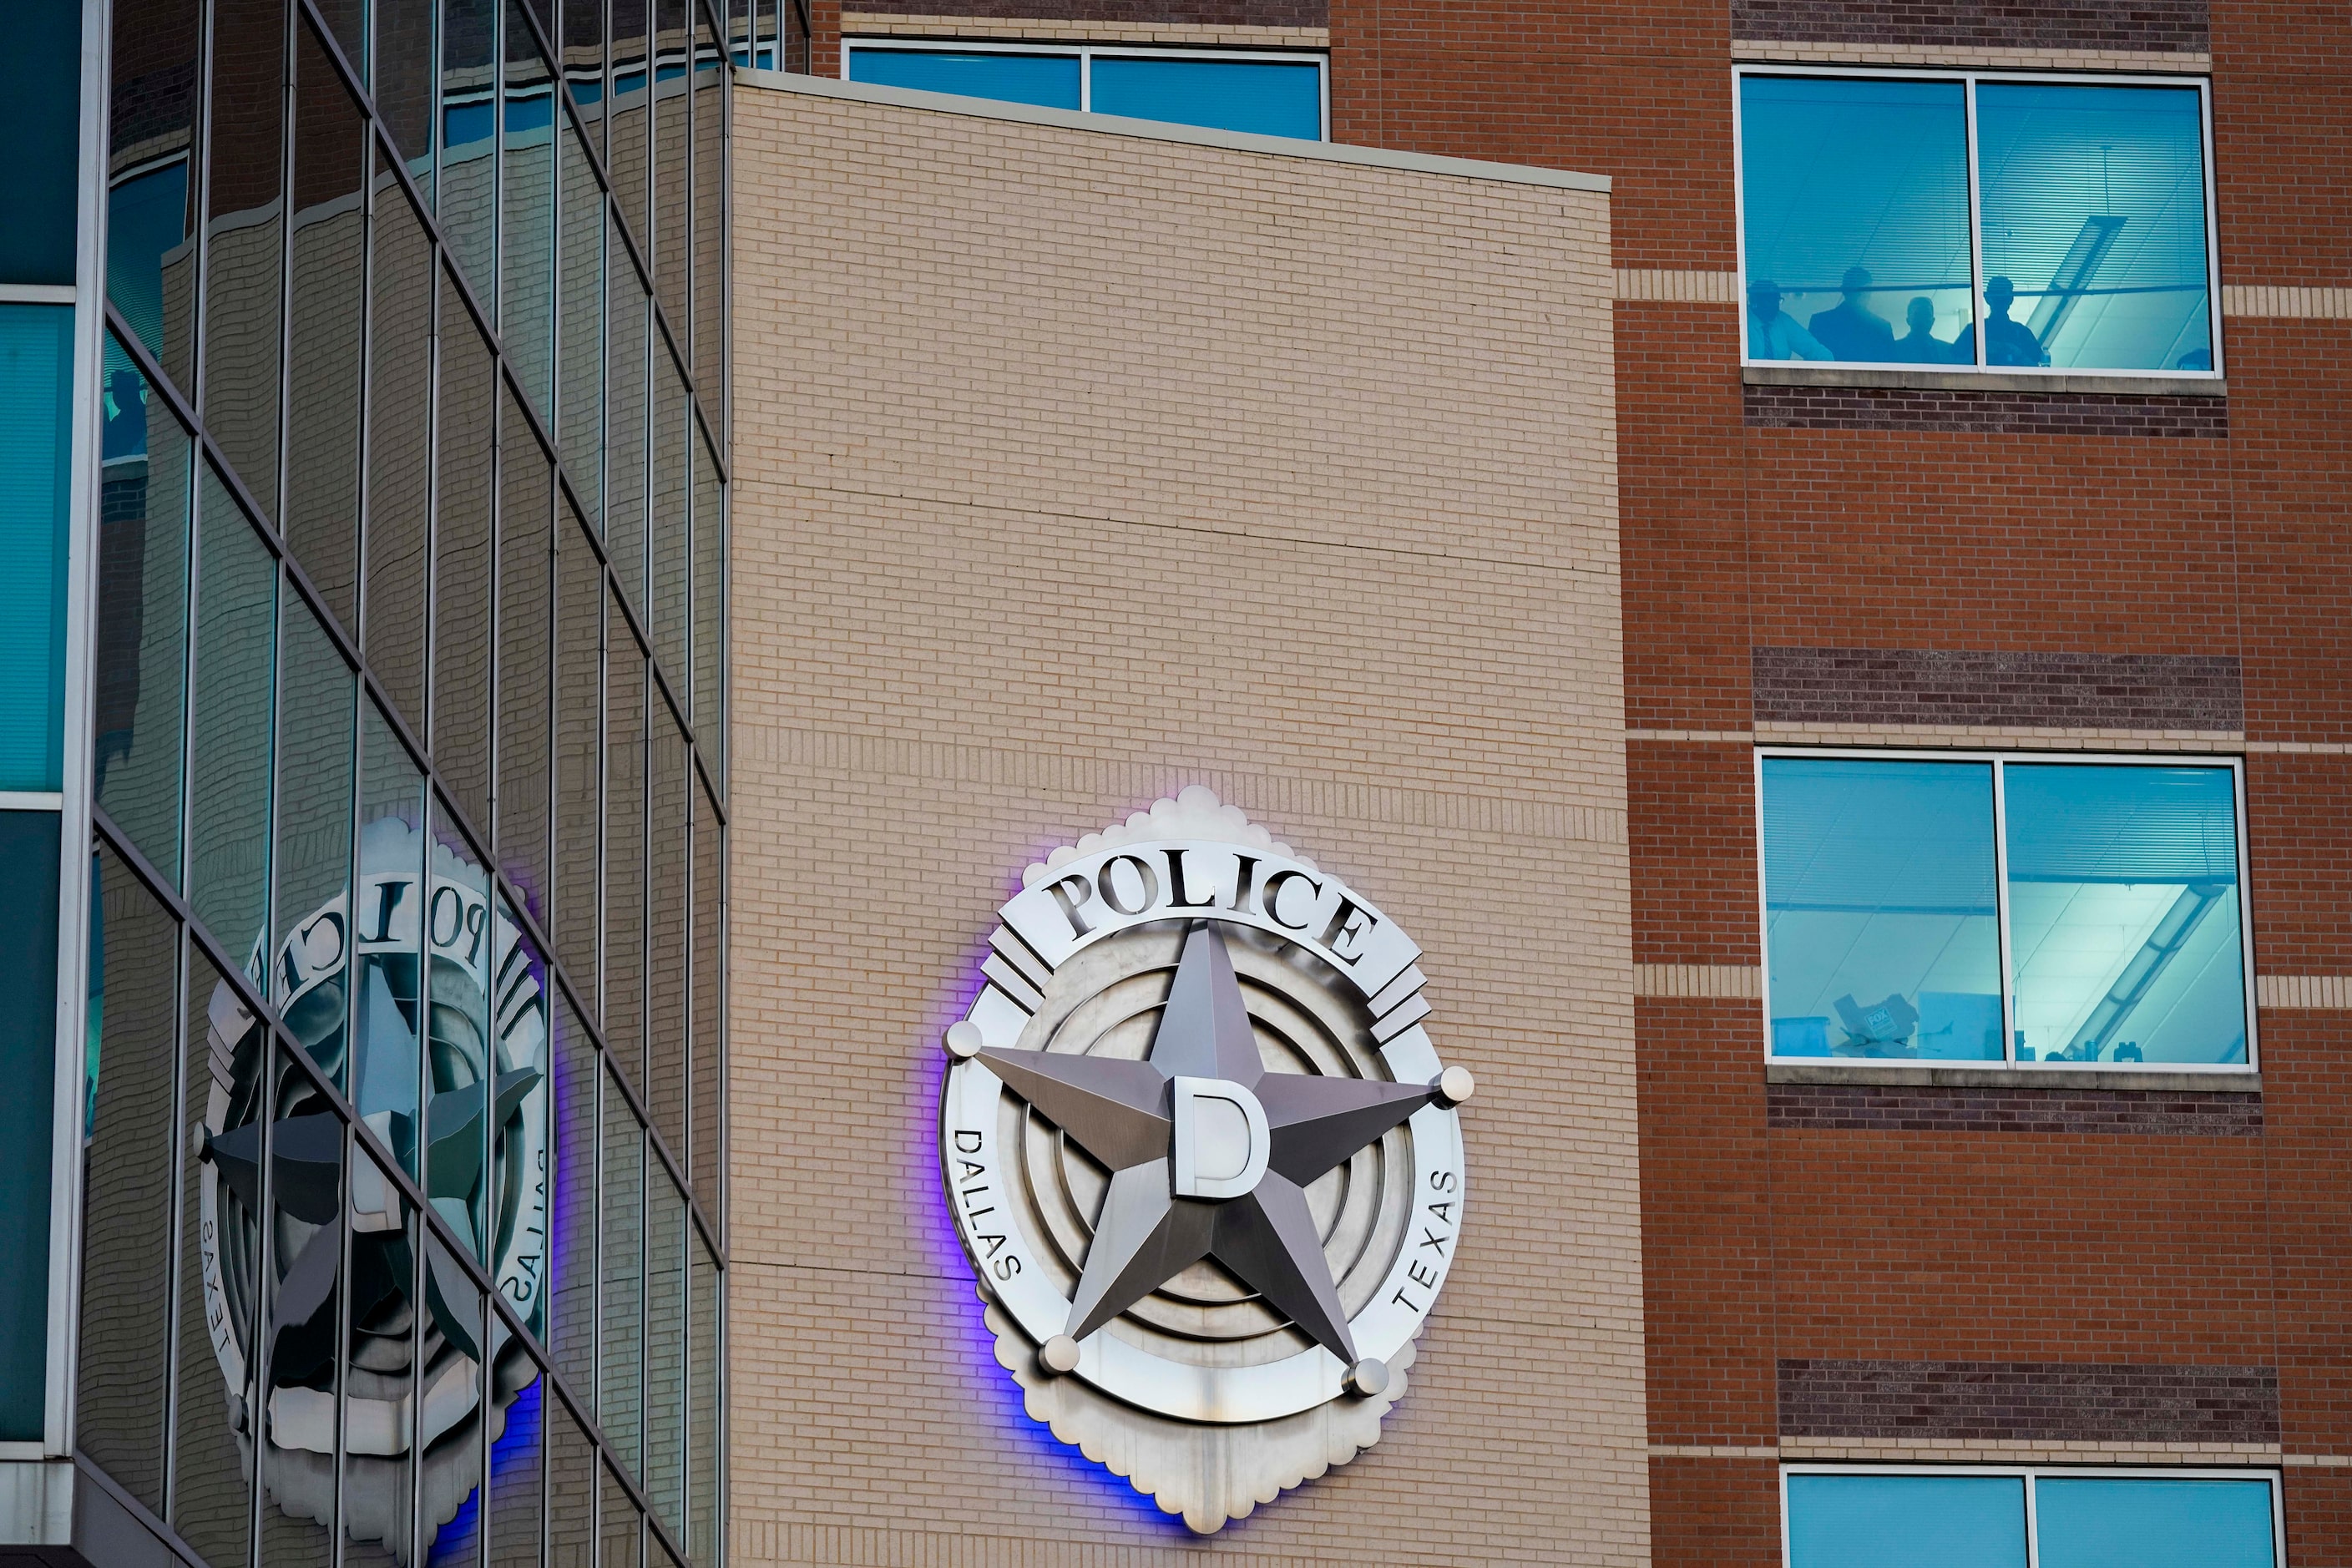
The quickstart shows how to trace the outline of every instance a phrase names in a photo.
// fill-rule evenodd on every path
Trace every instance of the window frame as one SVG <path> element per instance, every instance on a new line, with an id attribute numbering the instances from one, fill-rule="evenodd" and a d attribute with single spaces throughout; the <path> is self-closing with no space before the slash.
<path id="1" fill-rule="evenodd" d="M 2003 1072 L 2099 1072 L 2126 1077 L 2153 1073 L 2252 1078 L 2261 1071 L 2244 757 L 2234 753 L 2133 752 L 1758 745 L 1753 748 L 1753 793 L 1759 949 L 1759 994 L 1767 1065 L 1868 1070 L 1894 1066 Z M 1769 912 L 1764 815 L 1764 768 L 1769 758 L 1989 763 L 1992 770 L 1994 879 L 1997 902 L 1997 936 L 2002 1009 L 2002 1058 L 1976 1061 L 1893 1058 L 1781 1057 L 1774 1054 L 1770 987 Z M 2021 1060 L 2016 1057 L 2016 982 L 2012 965 L 2005 764 L 2011 763 L 2227 768 L 2231 773 L 2239 900 L 2239 928 L 2247 1048 L 2244 1063 L 2140 1063 Z"/>
<path id="2" fill-rule="evenodd" d="M 1328 50 L 1220 49 L 1129 44 L 1063 43 L 965 39 L 900 35 L 845 35 L 840 39 L 839 79 L 850 82 L 852 49 L 885 49 L 901 52 L 1019 54 L 1076 57 L 1079 61 L 1080 113 L 1092 113 L 1092 76 L 1095 58 L 1102 57 L 1163 60 L 1184 59 L 1241 63 L 1312 64 L 1317 68 L 1318 130 L 1315 142 L 1328 143 L 1330 140 L 1330 65 Z"/>
<path id="3" fill-rule="evenodd" d="M 2055 377 L 2127 377 L 2167 382 L 2189 380 L 2221 383 L 2225 378 L 2211 82 L 2209 75 L 2059 72 L 1738 62 L 1732 68 L 1733 174 L 1736 241 L 1735 303 L 1741 309 L 1740 363 L 1743 368 L 1790 369 L 1794 362 L 1749 358 L 1745 314 L 1748 264 L 1744 175 L 1744 122 L 1741 84 L 1748 77 L 1954 81 L 1963 84 L 1971 263 L 1970 302 L 1975 331 L 1975 364 L 1882 365 L 1863 362 L 1820 362 L 1820 368 L 1887 370 L 1903 373 Z M 1984 279 L 1977 100 L 1977 86 L 1985 82 L 2057 86 L 2147 86 L 2195 89 L 2199 95 L 2205 230 L 2205 255 L 2212 365 L 2210 370 L 1990 365 L 1986 333 L 1982 329 Z"/>
<path id="4" fill-rule="evenodd" d="M 1875 1464 L 1783 1462 L 1777 1481 L 1781 1568 L 1793 1568 L 1788 1482 L 1791 1475 L 1886 1475 L 1947 1477 L 2019 1477 L 2024 1480 L 2026 1568 L 2041 1568 L 2035 1482 L 2042 1477 L 2062 1479 L 2265 1481 L 2269 1484 L 2273 1568 L 2288 1568 L 2284 1518 L 2282 1469 L 2271 1467 L 2116 1466 L 1929 1464 Z"/>

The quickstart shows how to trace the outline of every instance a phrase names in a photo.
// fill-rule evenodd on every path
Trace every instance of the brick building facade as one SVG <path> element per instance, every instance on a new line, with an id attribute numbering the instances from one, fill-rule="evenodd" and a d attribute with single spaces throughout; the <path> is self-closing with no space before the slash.
<path id="1" fill-rule="evenodd" d="M 2352 132 L 2352 31 L 2339 9 L 2221 0 L 2012 6 L 1812 0 L 1489 6 L 1412 0 L 862 0 L 847 13 L 823 0 L 808 15 L 814 68 L 836 72 L 842 35 L 1328 47 L 1330 137 L 1367 146 L 1598 172 L 1612 178 L 1616 384 L 1654 1561 L 1682 1565 L 1780 1563 L 1780 1466 L 1805 1460 L 2270 1466 L 2281 1472 L 2289 1562 L 2352 1562 L 2352 1378 L 2346 1373 L 2347 1080 L 2352 691 L 2338 628 L 2352 466 L 2352 195 L 2340 176 Z M 1760 744 L 2242 758 L 2260 1073 L 2218 1080 L 1770 1066 L 1758 1047 L 1761 965 L 1755 753 Z M 2209 80 L 2224 381 L 1982 380 L 1741 364 L 1732 77 L 1737 62 L 2170 75 Z"/>

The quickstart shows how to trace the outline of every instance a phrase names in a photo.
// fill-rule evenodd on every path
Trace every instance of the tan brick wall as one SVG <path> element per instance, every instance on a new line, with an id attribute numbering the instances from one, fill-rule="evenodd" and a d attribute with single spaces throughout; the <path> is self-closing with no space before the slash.
<path id="1" fill-rule="evenodd" d="M 766 89 L 736 96 L 731 1365 L 735 1563 L 1119 1566 L 1203 1554 L 1265 1563 L 1647 1563 L 1648 1522 L 1606 196 L 1580 191 L 1239 151 Z M 992 913 L 1030 858 L 1198 781 L 1375 898 L 1424 945 L 1439 1050 L 1479 1075 L 1465 1120 L 1473 1196 L 1462 1254 L 1379 1447 L 1204 1542 L 1024 1419 L 989 1341 L 936 1185 L 937 1036 L 962 1004 Z"/>

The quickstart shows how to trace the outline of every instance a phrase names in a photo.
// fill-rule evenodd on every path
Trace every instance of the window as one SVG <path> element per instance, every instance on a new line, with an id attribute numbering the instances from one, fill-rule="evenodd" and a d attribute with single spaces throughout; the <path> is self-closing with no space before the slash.
<path id="1" fill-rule="evenodd" d="M 2218 374 L 2205 84 L 2192 80 L 1754 72 L 1738 76 L 1742 273 L 1746 281 L 1748 362 L 1831 361 L 1895 366 L 2208 375 Z"/>
<path id="2" fill-rule="evenodd" d="M 2274 1471 L 2127 1471 L 1944 1468 L 1867 1470 L 1804 1466 L 1783 1470 L 1786 1568 L 2284 1568 Z"/>
<path id="3" fill-rule="evenodd" d="M 1776 1058 L 1863 1058 L 2168 1068 L 2242 1068 L 2252 1065 L 2239 767 L 2234 762 L 1811 752 L 1759 754 L 1769 1055 Z"/>
<path id="4" fill-rule="evenodd" d="M 844 42 L 844 76 L 851 80 L 1246 132 L 1319 141 L 1325 134 L 1325 63 L 1322 56 L 965 44 L 946 47 L 863 39 Z"/>

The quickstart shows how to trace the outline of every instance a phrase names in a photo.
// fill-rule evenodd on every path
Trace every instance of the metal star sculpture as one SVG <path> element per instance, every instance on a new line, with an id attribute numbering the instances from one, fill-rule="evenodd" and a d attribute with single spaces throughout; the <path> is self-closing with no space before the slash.
<path id="1" fill-rule="evenodd" d="M 1265 1071 L 1223 939 L 1213 925 L 1202 921 L 1189 935 L 1146 1061 L 989 1047 L 977 1055 L 1005 1085 L 1111 1171 L 1112 1176 L 1064 1332 L 1074 1342 L 1084 1339 L 1202 1258 L 1215 1259 L 1349 1367 L 1359 1359 L 1303 1189 L 1438 1097 L 1436 1087 Z M 1230 1167 L 1220 1173 L 1198 1174 L 1204 1163 Z"/>

